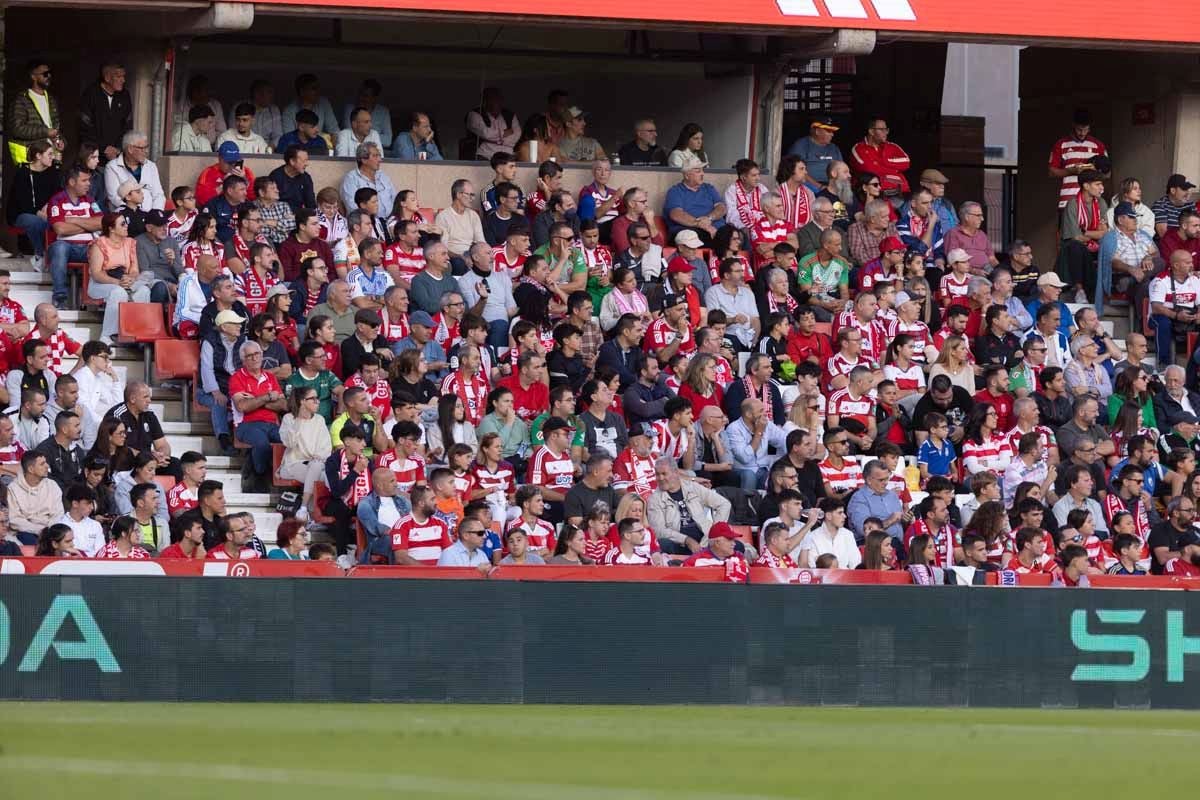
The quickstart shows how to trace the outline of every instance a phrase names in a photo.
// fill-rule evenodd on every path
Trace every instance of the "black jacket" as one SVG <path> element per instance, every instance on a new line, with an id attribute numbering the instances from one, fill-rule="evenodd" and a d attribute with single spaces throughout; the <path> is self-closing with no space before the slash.
<path id="1" fill-rule="evenodd" d="M 133 119 L 132 99 L 128 90 L 123 89 L 110 97 L 96 82 L 85 90 L 80 101 L 80 140 L 93 142 L 99 146 L 102 162 L 106 160 L 104 156 L 104 149 L 109 146 L 120 149 L 122 136 L 132 129 Z"/>
<path id="2" fill-rule="evenodd" d="M 599 350 L 595 367 L 598 368 L 603 365 L 607 365 L 613 368 L 620 377 L 620 390 L 623 392 L 637 381 L 645 356 L 640 346 L 635 344 L 626 352 L 622 350 L 616 338 L 603 343 Z"/>
<path id="3" fill-rule="evenodd" d="M 1170 397 L 1165 388 L 1154 397 L 1153 402 L 1156 420 L 1161 430 L 1166 430 L 1174 426 L 1183 410 L 1181 404 Z M 1200 414 L 1200 394 L 1189 389 L 1185 389 L 1187 399 L 1194 411 Z"/>
<path id="4" fill-rule="evenodd" d="M 81 447 L 74 445 L 68 449 L 61 447 L 52 435 L 36 447 L 35 451 L 43 454 L 46 458 L 50 468 L 50 478 L 62 489 L 81 478 L 84 453 Z"/>

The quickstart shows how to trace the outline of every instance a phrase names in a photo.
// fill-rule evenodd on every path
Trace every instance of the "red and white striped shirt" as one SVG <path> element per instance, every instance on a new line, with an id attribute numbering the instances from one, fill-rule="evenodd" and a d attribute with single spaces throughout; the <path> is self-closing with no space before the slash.
<path id="1" fill-rule="evenodd" d="M 239 275 L 235 276 L 234 282 L 236 292 L 241 296 L 249 314 L 254 315 L 265 312 L 267 304 L 267 295 L 270 288 L 278 283 L 278 279 L 271 271 L 261 275 L 252 267 L 248 267 Z"/>
<path id="2" fill-rule="evenodd" d="M 461 339 L 459 321 L 449 321 L 443 312 L 438 312 L 432 316 L 434 322 L 433 339 L 448 353 Z"/>
<path id="3" fill-rule="evenodd" d="M 562 454 L 556 456 L 547 445 L 540 445 L 534 451 L 528 465 L 527 482 L 533 485 L 564 491 L 568 490 L 574 483 L 574 467 L 569 450 L 564 450 Z"/>
<path id="4" fill-rule="evenodd" d="M 774 568 L 794 568 L 798 566 L 787 552 L 778 557 L 768 549 L 764 548 L 759 557 L 754 563 L 757 566 L 764 566 Z"/>
<path id="5" fill-rule="evenodd" d="M 169 514 L 173 516 L 182 513 L 198 506 L 198 496 L 197 489 L 190 489 L 185 482 L 179 482 L 167 492 L 167 502 Z"/>
<path id="6" fill-rule="evenodd" d="M 1090 135 L 1081 141 L 1071 137 L 1063 137 L 1055 143 L 1049 156 L 1049 166 L 1053 168 L 1065 169 L 1075 165 L 1090 163 L 1095 157 L 1107 155 L 1107 147 L 1101 142 Z M 1072 174 L 1062 177 L 1059 194 L 1058 207 L 1062 208 L 1078 194 L 1079 190 L 1078 174 Z"/>
<path id="7" fill-rule="evenodd" d="M 774 245 L 786 241 L 791 229 L 786 219 L 772 220 L 764 216 L 755 222 L 751 232 L 755 244 L 754 257 L 755 268 L 761 269 L 763 265 L 774 261 L 774 254 L 770 250 L 765 256 L 759 251 L 757 245 L 767 243 Z"/>
<path id="8" fill-rule="evenodd" d="M 932 343 L 934 348 L 940 352 L 944 347 L 945 341 L 949 336 L 954 335 L 960 336 L 969 345 L 969 341 L 965 333 L 955 333 L 943 327 L 932 335 Z M 965 361 L 974 364 L 974 356 L 969 346 L 966 349 Z"/>
<path id="9" fill-rule="evenodd" d="M 1006 570 L 1013 571 L 1019 574 L 1055 574 L 1061 570 L 1053 556 L 1044 553 L 1033 562 L 1032 566 L 1026 566 L 1015 555 L 1010 559 L 1005 567 Z"/>
<path id="10" fill-rule="evenodd" d="M 406 251 L 401 243 L 395 242 L 384 250 L 383 265 L 385 271 L 395 270 L 399 279 L 411 283 L 413 277 L 425 268 L 426 262 L 421 248 L 415 248 L 412 252 Z"/>
<path id="11" fill-rule="evenodd" d="M 386 306 L 380 310 L 380 314 L 382 322 L 381 333 L 390 345 L 408 336 L 410 332 L 407 313 L 395 319 L 391 319 L 390 311 Z"/>
<path id="12" fill-rule="evenodd" d="M 991 471 L 998 477 L 1002 477 L 1012 458 L 1012 453 L 1007 436 L 1003 434 L 994 433 L 985 443 L 980 443 L 964 440 L 962 444 L 962 453 L 964 465 L 971 474 L 981 471 Z M 975 463 L 969 463 L 973 458 Z"/>
<path id="13" fill-rule="evenodd" d="M 170 214 L 166 223 L 166 231 L 167 235 L 174 238 L 181 244 L 186 243 L 198 214 L 198 210 L 191 210 L 187 214 L 182 221 L 174 212 Z"/>
<path id="14" fill-rule="evenodd" d="M 858 361 L 852 362 L 839 352 L 833 355 L 825 364 L 826 375 L 823 386 L 829 391 L 832 379 L 840 376 L 847 375 L 857 366 L 871 367 L 871 361 L 866 357 L 860 354 Z"/>
<path id="15" fill-rule="evenodd" d="M 678 331 L 671 327 L 665 318 L 661 317 L 652 322 L 647 329 L 643 341 L 643 349 L 648 353 L 652 351 L 656 352 L 672 344 L 679 335 Z M 685 327 L 684 338 L 676 351 L 682 354 L 689 354 L 696 351 L 696 345 L 692 329 L 690 325 Z"/>
<path id="16" fill-rule="evenodd" d="M 13 324 L 27 320 L 23 306 L 16 302 L 10 298 L 5 298 L 0 304 L 0 324 Z"/>
<path id="17" fill-rule="evenodd" d="M 656 457 L 665 456 L 677 461 L 683 456 L 687 448 L 687 439 L 685 435 L 686 428 L 681 428 L 679 434 L 671 435 L 669 422 L 666 418 L 653 421 L 652 426 L 656 432 L 656 436 L 653 447 L 653 452 Z"/>
<path id="18" fill-rule="evenodd" d="M 852 459 L 846 459 L 840 467 L 835 466 L 829 457 L 818 464 L 824 484 L 832 491 L 839 493 L 855 489 L 864 485 L 863 474 L 859 463 Z"/>
<path id="19" fill-rule="evenodd" d="M 207 551 L 206 559 L 219 560 L 251 560 L 260 558 L 258 551 L 253 547 L 249 546 L 245 546 L 240 549 L 236 559 L 229 555 L 224 546 L 219 546 Z"/>
<path id="20" fill-rule="evenodd" d="M 68 193 L 64 190 L 52 196 L 47 204 L 47 222 L 50 226 L 50 233 L 52 238 L 77 244 L 87 244 L 93 241 L 98 235 L 94 232 L 81 232 L 60 237 L 53 233 L 54 224 L 62 222 L 70 222 L 74 219 L 84 219 L 101 216 L 102 213 L 98 204 L 88 195 L 83 195 L 73 202 Z"/>
<path id="21" fill-rule="evenodd" d="M 942 278 L 939 285 L 938 296 L 940 303 L 944 306 L 949 306 L 957 300 L 966 300 L 968 296 L 968 286 L 970 278 L 970 274 L 959 277 L 953 272 L 947 272 Z"/>
<path id="22" fill-rule="evenodd" d="M 453 545 L 446 522 L 433 515 L 423 522 L 419 522 L 410 514 L 397 521 L 390 531 L 392 551 L 404 550 L 413 559 L 425 566 L 435 566 L 443 550 Z"/>
<path id="23" fill-rule="evenodd" d="M 529 255 L 519 253 L 514 256 L 509 256 L 506 243 L 493 248 L 492 253 L 493 273 L 500 274 L 507 274 L 516 279 L 523 271 L 523 267 Z"/>
<path id="24" fill-rule="evenodd" d="M 225 262 L 225 254 L 224 247 L 219 242 L 203 243 L 196 241 L 189 241 L 181 248 L 181 256 L 185 269 L 196 270 L 200 258 L 206 255 L 213 256 L 224 266 Z"/>
<path id="25" fill-rule="evenodd" d="M 913 337 L 913 360 L 922 364 L 926 362 L 925 348 L 931 345 L 932 339 L 930 331 L 927 324 L 919 320 L 912 323 L 907 323 L 900 319 L 896 319 L 885 326 L 887 339 L 890 340 L 901 334 L 905 334 Z"/>
<path id="26" fill-rule="evenodd" d="M 408 492 L 419 482 L 423 482 L 426 478 L 426 467 L 424 459 L 416 453 L 406 459 L 401 457 L 394 449 L 380 455 L 377 466 L 390 468 L 396 476 L 397 488 L 399 492 Z"/>
<path id="27" fill-rule="evenodd" d="M 835 319 L 832 329 L 832 337 L 836 340 L 838 333 L 842 328 L 851 327 L 858 329 L 862 337 L 862 341 L 860 353 L 877 363 L 881 361 L 886 351 L 888 340 L 885 324 L 876 318 L 866 322 L 860 321 L 853 310 L 840 312 Z"/>
<path id="28" fill-rule="evenodd" d="M 150 558 L 149 552 L 140 546 L 133 545 L 128 554 L 122 554 L 118 548 L 116 542 L 108 542 L 95 557 L 99 559 L 126 559 L 141 560 Z"/>
<path id="29" fill-rule="evenodd" d="M 372 387 L 367 386 L 360 373 L 356 373 L 346 380 L 346 388 L 354 387 L 361 388 L 366 391 L 372 406 L 376 411 L 377 419 L 382 420 L 390 416 L 392 393 L 388 381 L 384 378 L 377 379 Z"/>
<path id="30" fill-rule="evenodd" d="M 50 347 L 50 357 L 47 368 L 57 376 L 64 374 L 63 362 L 67 356 L 75 356 L 81 351 L 81 345 L 69 337 L 65 331 L 60 326 L 50 337 L 47 341 Z M 40 329 L 35 325 L 22 341 L 22 345 L 26 341 L 37 339 L 43 339 Z M 15 401 L 19 404 L 19 398 Z"/>
<path id="31" fill-rule="evenodd" d="M 1043 425 L 1038 425 L 1030 431 L 1022 431 L 1019 426 L 1015 427 L 1006 434 L 1011 452 L 1015 458 L 1019 450 L 1019 439 L 1027 433 L 1037 433 L 1042 445 L 1042 458 L 1048 458 L 1050 449 L 1056 445 L 1056 439 L 1053 432 L 1047 427 Z"/>
<path id="32" fill-rule="evenodd" d="M 907 370 L 902 370 L 895 364 L 884 365 L 883 372 L 885 379 L 894 381 L 901 391 L 923 391 L 926 385 L 924 372 L 919 364 L 913 362 Z"/>
<path id="33" fill-rule="evenodd" d="M 556 543 L 555 529 L 552 524 L 543 519 L 537 519 L 528 523 L 518 516 L 506 526 L 506 534 L 519 529 L 524 531 L 528 539 L 528 545 L 530 550 L 554 550 Z"/>
<path id="34" fill-rule="evenodd" d="M 916 519 L 906 530 L 904 536 L 904 545 L 907 551 L 910 547 L 912 539 L 920 535 L 932 535 L 935 546 L 935 557 L 934 566 L 944 567 L 954 564 L 954 548 L 961 545 L 961 533 L 948 523 L 939 531 L 933 532 L 924 519 Z"/>
<path id="35" fill-rule="evenodd" d="M 651 563 L 650 558 L 646 555 L 639 553 L 636 549 L 627 556 L 621 552 L 619 548 L 611 548 L 604 554 L 603 561 L 603 565 L 647 565 Z"/>
<path id="36" fill-rule="evenodd" d="M 870 395 L 864 394 L 857 398 L 852 396 L 848 387 L 836 391 L 828 398 L 827 416 L 837 415 L 844 423 L 844 419 L 852 419 L 857 421 L 865 427 L 874 419 L 875 409 L 875 401 Z"/>
<path id="37" fill-rule="evenodd" d="M 442 395 L 446 396 L 454 394 L 462 399 L 465 415 L 464 420 L 473 426 L 479 425 L 485 413 L 489 387 L 488 380 L 480 372 L 469 378 L 465 377 L 461 371 L 456 371 L 449 374 L 443 379 L 440 389 Z"/>
<path id="38" fill-rule="evenodd" d="M 635 453 L 632 447 L 626 447 L 617 457 L 613 464 L 613 488 L 618 491 L 631 491 L 646 499 L 657 487 L 657 480 L 654 465 L 654 456 L 643 458 Z"/>
<path id="39" fill-rule="evenodd" d="M 490 492 L 500 491 L 507 495 L 515 491 L 515 474 L 512 466 L 509 462 L 501 460 L 495 470 L 489 470 L 484 464 L 477 462 L 471 467 L 477 483 L 477 488 L 486 490 Z"/>
<path id="40" fill-rule="evenodd" d="M 783 208 L 784 220 L 790 230 L 797 230 L 805 226 L 812 220 L 813 208 L 816 199 L 814 194 L 807 186 L 802 183 L 798 185 L 794 192 L 789 190 L 787 181 L 777 187 L 777 191 L 781 198 Z"/>

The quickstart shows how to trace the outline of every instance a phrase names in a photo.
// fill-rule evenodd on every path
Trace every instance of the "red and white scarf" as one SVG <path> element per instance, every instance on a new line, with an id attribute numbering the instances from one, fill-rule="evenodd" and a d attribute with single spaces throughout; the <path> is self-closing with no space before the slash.
<path id="1" fill-rule="evenodd" d="M 811 192 L 804 184 L 800 184 L 794 192 L 788 191 L 788 184 L 785 182 L 779 186 L 779 193 L 783 203 L 784 218 L 787 222 L 789 230 L 794 230 L 804 227 L 812 218 L 812 204 L 813 196 Z"/>
<path id="2" fill-rule="evenodd" d="M 769 422 L 775 423 L 773 412 L 773 404 L 771 400 L 770 387 L 770 383 L 768 381 L 763 383 L 759 398 L 763 403 L 765 412 Z M 756 394 L 751 376 L 747 375 L 743 380 L 746 398 L 755 398 Z"/>
<path id="3" fill-rule="evenodd" d="M 347 508 L 353 508 L 370 494 L 372 488 L 371 484 L 370 471 L 368 470 L 357 478 L 342 499 Z M 343 449 L 339 465 L 339 478 L 343 479 L 347 477 L 350 472 L 351 463 Z"/>
<path id="4" fill-rule="evenodd" d="M 785 295 L 785 301 L 783 310 L 779 307 L 779 302 L 772 291 L 767 293 L 768 308 L 771 313 L 775 313 L 782 310 L 790 314 L 795 312 L 798 306 L 798 302 L 789 294 Z"/>
<path id="5" fill-rule="evenodd" d="M 614 300 L 622 314 L 627 313 L 640 314 L 648 311 L 648 307 L 646 299 L 640 292 L 636 291 L 631 295 L 632 301 L 626 300 L 626 297 L 618 288 L 612 292 Z"/>
<path id="6" fill-rule="evenodd" d="M 751 228 L 763 215 L 761 209 L 761 194 L 757 187 L 748 197 L 742 183 L 739 179 L 734 184 L 737 214 L 743 228 Z"/>
<path id="7" fill-rule="evenodd" d="M 1087 199 L 1085 192 L 1081 191 L 1075 197 L 1078 224 L 1082 233 L 1097 230 L 1101 222 L 1100 206 L 1098 198 Z M 1089 240 L 1085 243 L 1089 251 L 1098 251 L 1100 243 L 1096 240 Z"/>

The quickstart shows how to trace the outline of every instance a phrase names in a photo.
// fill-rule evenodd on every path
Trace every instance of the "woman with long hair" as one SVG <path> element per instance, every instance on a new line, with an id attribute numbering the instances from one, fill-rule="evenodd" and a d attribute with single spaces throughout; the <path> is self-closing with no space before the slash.
<path id="1" fill-rule="evenodd" d="M 1200 505 L 1200 468 L 1191 472 L 1187 477 L 1180 495 L 1187 498 L 1195 504 Z"/>
<path id="2" fill-rule="evenodd" d="M 848 209 L 849 218 L 853 221 L 861 221 L 865 205 L 872 200 L 879 199 L 882 195 L 882 186 L 879 176 L 870 172 L 861 172 L 855 177 L 854 200 Z M 896 211 L 892 211 L 893 216 Z"/>
<path id="3" fill-rule="evenodd" d="M 565 523 L 563 529 L 557 540 L 553 556 L 546 562 L 551 565 L 570 566 L 579 566 L 592 565 L 597 562 L 587 555 L 585 548 L 585 532 L 578 527 Z"/>
<path id="4" fill-rule="evenodd" d="M 107 344 L 115 342 L 118 329 L 119 304 L 131 300 L 137 302 L 150 302 L 150 288 L 143 283 L 135 283 L 139 273 L 135 240 L 129 236 L 129 224 L 126 217 L 116 212 L 107 212 L 102 216 L 100 233 L 88 250 L 88 297 L 105 303 L 100 339 Z"/>
<path id="5" fill-rule="evenodd" d="M 488 411 L 478 427 L 477 434 L 482 436 L 488 433 L 495 433 L 499 435 L 501 443 L 501 458 L 513 464 L 514 470 L 523 467 L 523 457 L 529 443 L 529 427 L 515 412 L 514 397 L 512 391 L 504 387 L 498 387 L 491 392 L 488 399 Z"/>
<path id="6" fill-rule="evenodd" d="M 79 550 L 75 547 L 73 530 L 67 524 L 57 523 L 44 528 L 39 534 L 35 552 L 35 556 L 54 557 L 83 557 Z"/>
<path id="7" fill-rule="evenodd" d="M 141 530 L 137 521 L 132 516 L 121 516 L 114 521 L 110 533 L 110 540 L 96 557 L 103 559 L 133 559 L 142 560 L 151 558 L 150 552 L 142 546 Z"/>
<path id="8" fill-rule="evenodd" d="M 475 481 L 474 487 L 469 495 L 470 501 L 485 500 L 496 491 L 504 495 L 507 504 L 511 505 L 516 490 L 515 467 L 502 456 L 503 445 L 501 437 L 497 432 L 480 434 L 478 453 L 472 470 Z"/>
<path id="9" fill-rule="evenodd" d="M 456 444 L 466 444 L 473 452 L 478 445 L 475 428 L 465 419 L 465 407 L 461 398 L 457 393 L 440 395 L 437 405 L 438 413 L 436 424 L 426 424 L 428 461 L 439 463 L 444 461 L 449 448 Z"/>
<path id="10" fill-rule="evenodd" d="M 1116 423 L 1119 412 L 1124 405 L 1131 405 L 1141 411 L 1141 425 L 1147 428 L 1157 430 L 1158 425 L 1153 402 L 1153 395 L 1149 389 L 1149 375 L 1141 364 L 1129 364 L 1116 376 L 1113 394 L 1108 397 L 1107 409 L 1108 422 L 1110 426 Z"/>
<path id="11" fill-rule="evenodd" d="M 627 267 L 617 267 L 612 274 L 613 289 L 603 299 L 599 313 L 601 327 L 605 333 L 612 331 L 620 317 L 627 313 L 639 316 L 648 324 L 651 320 L 649 304 L 644 294 L 638 289 L 635 272 Z"/>
<path id="12" fill-rule="evenodd" d="M 225 261 L 225 251 L 217 236 L 217 219 L 207 212 L 203 211 L 198 214 L 193 223 L 186 242 L 181 249 L 180 255 L 185 269 L 195 269 L 201 257 L 207 255 L 215 257 L 224 267 Z"/>
<path id="13" fill-rule="evenodd" d="M 420 202 L 414 189 L 405 189 L 397 192 L 390 214 L 385 223 L 388 234 L 390 238 L 389 243 L 397 240 L 396 227 L 397 222 L 411 220 L 417 223 L 418 230 L 422 235 L 422 245 L 428 237 L 439 236 L 443 233 L 441 228 L 433 224 L 432 220 L 426 220 L 420 211 Z"/>
<path id="14" fill-rule="evenodd" d="M 942 348 L 939 353 L 929 372 L 929 380 L 943 374 L 949 378 L 952 384 L 960 387 L 973 396 L 975 392 L 975 377 L 973 365 L 968 359 L 969 353 L 965 337 L 955 335 L 950 335 L 945 338 Z"/>
<path id="15" fill-rule="evenodd" d="M 905 291 L 911 299 L 917 302 L 919 306 L 918 320 L 925 323 L 930 331 L 937 330 L 941 324 L 941 311 L 930 288 L 931 284 L 927 277 L 914 277 L 905 279 Z"/>
<path id="16" fill-rule="evenodd" d="M 689 122 L 682 127 L 674 146 L 668 157 L 668 165 L 677 169 L 681 167 L 689 156 L 696 158 L 701 162 L 707 164 L 708 158 L 704 148 L 704 133 L 702 127 L 697 123 Z"/>
<path id="17" fill-rule="evenodd" d="M 522 128 L 521 134 L 514 149 L 514 156 L 518 162 L 539 164 L 548 161 L 562 162 L 563 159 L 554 140 L 551 135 L 549 121 L 544 113 L 536 113 L 527 118 Z"/>
<path id="18" fill-rule="evenodd" d="M 891 569 L 890 562 L 894 555 L 894 549 L 891 536 L 883 530 L 870 531 L 866 536 L 862 564 L 857 568 L 872 571 L 886 571 Z"/>
<path id="19" fill-rule="evenodd" d="M 724 396 L 723 388 L 717 382 L 717 362 L 713 355 L 706 353 L 697 353 L 691 360 L 678 395 L 691 404 L 694 418 L 698 420 L 704 408 L 711 406 L 722 408 Z"/>
<path id="20" fill-rule="evenodd" d="M 130 469 L 134 459 L 133 451 L 126 445 L 128 431 L 124 423 L 120 419 L 113 417 L 105 417 L 99 425 L 95 441 L 86 458 L 102 460 L 107 464 L 105 480 L 110 481 L 115 473 Z"/>
<path id="21" fill-rule="evenodd" d="M 745 280 L 748 284 L 754 280 L 754 273 L 751 261 L 743 250 L 746 240 L 746 235 L 744 231 L 732 225 L 725 225 L 718 229 L 713 238 L 708 265 L 709 279 L 708 286 L 698 288 L 702 296 L 708 288 L 720 282 L 719 269 L 721 262 L 727 258 L 735 258 L 742 262 L 745 272 Z"/>
<path id="22" fill-rule="evenodd" d="M 291 294 L 286 284 L 275 284 L 268 292 L 265 313 L 274 323 L 276 331 L 276 339 L 284 348 L 290 358 L 294 363 L 298 355 L 299 339 L 297 322 L 289 313 L 291 301 Z"/>
<path id="23" fill-rule="evenodd" d="M 931 534 L 920 534 L 912 538 L 908 546 L 908 567 L 916 566 L 933 567 L 937 565 L 937 556 L 935 540 Z"/>
<path id="24" fill-rule="evenodd" d="M 584 545 L 585 555 L 593 561 L 598 563 L 603 561 L 605 555 L 612 546 L 608 538 L 609 531 L 613 523 L 613 515 L 612 510 L 605 502 L 596 502 L 583 516 L 582 527 L 585 536 Z"/>
<path id="25" fill-rule="evenodd" d="M 1133 436 L 1144 435 L 1157 443 L 1158 433 L 1157 429 L 1146 427 L 1142 424 L 1144 417 L 1142 410 L 1136 405 L 1132 403 L 1127 403 L 1121 406 L 1111 427 L 1111 433 L 1110 437 L 1114 445 L 1114 452 L 1111 458 L 1118 460 L 1128 458 L 1128 443 Z"/>
<path id="26" fill-rule="evenodd" d="M 413 398 L 422 410 L 434 408 L 439 392 L 437 386 L 427 378 L 428 364 L 421 350 L 412 348 L 402 352 L 394 359 L 389 371 L 389 386 L 394 396 L 403 393 Z"/>
<path id="27" fill-rule="evenodd" d="M 283 417 L 279 430 L 279 436 L 286 448 L 278 472 L 280 478 L 302 482 L 302 500 L 295 516 L 301 521 L 310 517 L 316 481 L 323 479 L 325 461 L 332 452 L 332 442 L 325 418 L 319 413 L 320 403 L 317 391 L 313 387 L 296 386 L 288 398 L 288 413 Z"/>
<path id="28" fill-rule="evenodd" d="M 342 380 L 344 379 L 340 348 L 336 339 L 336 330 L 331 317 L 322 314 L 318 314 L 309 318 L 306 327 L 306 337 L 320 344 L 326 353 L 325 368 Z"/>
<path id="29" fill-rule="evenodd" d="M 926 385 L 924 373 L 920 364 L 914 360 L 914 338 L 907 334 L 897 334 L 888 346 L 883 370 L 884 378 L 895 382 L 900 400 L 910 395 L 924 393 Z"/>
<path id="30" fill-rule="evenodd" d="M 980 505 L 964 528 L 963 534 L 974 533 L 983 537 L 987 546 L 987 557 L 990 562 L 1003 566 L 1014 551 L 1006 510 L 1003 503 L 999 501 L 986 501 Z"/>
<path id="31" fill-rule="evenodd" d="M 632 491 L 621 497 L 612 516 L 612 522 L 609 527 L 607 537 L 610 549 L 619 547 L 620 539 L 617 523 L 622 519 L 631 518 L 641 522 L 645 530 L 644 544 L 635 547 L 635 552 L 650 558 L 653 564 L 660 565 L 664 563 L 657 537 L 648 523 L 646 499 Z"/>
<path id="32" fill-rule="evenodd" d="M 1001 479 L 1013 457 L 1013 453 L 1007 437 L 1004 432 L 998 430 L 998 412 L 990 403 L 977 402 L 971 409 L 964 424 L 964 435 L 962 445 L 963 465 L 967 476 L 986 471 L 991 472 Z"/>

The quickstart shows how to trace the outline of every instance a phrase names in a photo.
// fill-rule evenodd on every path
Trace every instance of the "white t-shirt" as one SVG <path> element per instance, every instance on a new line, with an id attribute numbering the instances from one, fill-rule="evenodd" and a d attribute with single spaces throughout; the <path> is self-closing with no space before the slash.
<path id="1" fill-rule="evenodd" d="M 402 516 L 391 498 L 381 498 L 378 511 L 377 516 L 381 529 L 385 529 L 390 530 L 400 520 Z"/>
<path id="2" fill-rule="evenodd" d="M 77 549 L 88 557 L 95 558 L 106 544 L 103 530 L 100 524 L 94 519 L 87 517 L 77 522 L 68 513 L 64 513 L 56 522 L 68 526 L 74 531 L 74 543 Z"/>
<path id="3" fill-rule="evenodd" d="M 812 551 L 808 563 L 814 567 L 817 559 L 821 554 L 832 553 L 838 558 L 838 569 L 855 569 L 861 562 L 861 556 L 852 533 L 847 528 L 839 528 L 836 534 L 831 538 L 825 525 L 821 523 L 809 533 L 801 543 L 799 548 L 800 552 Z"/>
<path id="4" fill-rule="evenodd" d="M 1190 273 L 1185 281 L 1174 280 L 1169 270 L 1161 273 L 1150 282 L 1148 291 L 1150 303 L 1159 302 L 1170 308 L 1182 307 L 1195 309 L 1200 293 L 1200 277 Z"/>

